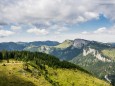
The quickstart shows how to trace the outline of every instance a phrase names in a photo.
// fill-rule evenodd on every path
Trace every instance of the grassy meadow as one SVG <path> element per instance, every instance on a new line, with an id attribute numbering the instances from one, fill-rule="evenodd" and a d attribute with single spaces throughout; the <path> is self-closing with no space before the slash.
<path id="1" fill-rule="evenodd" d="M 106 49 L 102 50 L 102 53 L 103 55 L 108 57 L 114 60 L 115 60 L 115 49 Z"/>
<path id="2" fill-rule="evenodd" d="M 10 60 L 8 64 L 7 61 L 4 60 L 0 62 L 0 86 L 111 86 L 108 83 L 102 80 L 100 80 L 86 73 L 80 71 L 76 69 L 70 69 L 54 68 L 48 67 L 46 64 L 46 70 L 43 70 L 35 69 L 35 67 L 30 65 L 28 66 L 28 70 L 24 70 L 23 67 L 24 62 L 20 61 L 12 60 Z M 41 73 L 38 77 L 38 74 L 36 73 L 34 73 L 34 76 L 32 75 L 35 70 L 41 71 Z M 46 75 L 45 71 L 47 70 L 47 77 L 45 77 Z M 55 83 L 57 84 L 52 84 Z"/>

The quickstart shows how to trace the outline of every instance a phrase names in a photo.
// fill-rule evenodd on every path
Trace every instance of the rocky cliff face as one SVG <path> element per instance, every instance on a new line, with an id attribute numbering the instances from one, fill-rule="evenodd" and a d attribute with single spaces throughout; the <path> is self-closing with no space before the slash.
<path id="1" fill-rule="evenodd" d="M 75 39 L 73 45 L 73 47 L 81 49 L 82 47 L 87 46 L 90 42 L 90 41 L 82 39 Z"/>
<path id="2" fill-rule="evenodd" d="M 83 49 L 83 56 L 88 56 L 86 55 L 91 54 L 99 60 L 105 62 L 111 62 L 111 60 L 106 58 L 107 57 L 102 56 L 101 53 L 98 52 L 100 51 L 90 48 L 86 49 Z"/>

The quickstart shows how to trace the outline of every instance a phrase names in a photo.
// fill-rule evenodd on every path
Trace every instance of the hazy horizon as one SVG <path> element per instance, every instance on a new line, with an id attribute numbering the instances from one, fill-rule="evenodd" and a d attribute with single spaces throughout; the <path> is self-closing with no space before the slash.
<path id="1" fill-rule="evenodd" d="M 27 43 L 32 42 L 39 42 L 39 41 L 43 42 L 48 41 L 52 41 L 61 43 L 67 40 L 72 40 L 72 39 L 66 39 L 62 41 L 50 40 L 39 40 L 27 41 L 6 41 L 0 42 L 1 43 L 2 43 L 15 42 L 15 43 L 22 42 L 29 42 Z M 98 41 L 96 42 L 107 43 L 115 43 L 115 42 L 106 42 Z M 92 41 L 96 41 L 97 40 L 93 40 L 83 39 L 84 40 Z M 80 38 L 76 38 L 74 39 L 73 40 L 78 39 L 82 39 Z"/>

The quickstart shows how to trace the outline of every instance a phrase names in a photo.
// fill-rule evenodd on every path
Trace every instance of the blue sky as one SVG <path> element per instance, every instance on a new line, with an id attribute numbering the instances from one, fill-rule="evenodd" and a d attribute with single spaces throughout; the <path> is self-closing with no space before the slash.
<path id="1" fill-rule="evenodd" d="M 101 0 L 95 0 L 97 1 L 91 0 L 79 0 L 81 1 L 73 0 L 1 0 L 0 3 L 0 42 L 15 41 L 15 42 L 20 41 L 39 41 L 50 40 L 57 41 L 61 42 L 67 39 L 74 40 L 72 39 L 80 38 L 89 40 L 93 40 L 103 42 L 115 42 L 115 16 L 115 10 L 112 8 L 115 8 L 115 1 L 113 0 L 109 1 Z"/>
<path id="2" fill-rule="evenodd" d="M 109 28 L 115 24 L 111 21 L 111 20 L 107 18 L 102 15 L 101 16 L 100 14 L 99 19 L 93 19 L 89 21 L 78 24 L 73 25 L 69 28 L 73 28 L 73 33 L 75 30 L 80 32 L 83 31 L 93 31 L 99 29 L 97 28 L 105 27 Z"/>

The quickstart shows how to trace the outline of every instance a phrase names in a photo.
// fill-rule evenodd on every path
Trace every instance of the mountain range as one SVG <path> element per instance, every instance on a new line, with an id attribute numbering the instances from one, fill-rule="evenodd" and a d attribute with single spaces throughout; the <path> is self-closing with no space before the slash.
<path id="1" fill-rule="evenodd" d="M 0 43 L 0 50 L 22 50 L 26 47 L 31 46 L 40 46 L 44 45 L 51 46 L 55 46 L 59 44 L 59 42 L 53 41 L 36 41 L 32 42 L 4 42 Z"/>
<path id="2" fill-rule="evenodd" d="M 87 70 L 97 77 L 101 78 L 102 80 L 107 75 L 115 75 L 115 43 L 104 43 L 95 41 L 91 41 L 82 39 L 77 39 L 73 40 L 65 40 L 65 41 L 61 43 L 54 41 L 45 41 L 27 42 L 19 42 L 13 43 L 15 42 L 0 43 L 0 50 L 22 50 L 34 52 L 41 52 L 56 56 L 57 57 L 61 60 L 65 60 L 80 66 L 81 67 Z"/>

